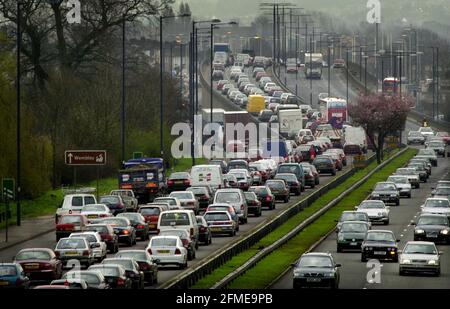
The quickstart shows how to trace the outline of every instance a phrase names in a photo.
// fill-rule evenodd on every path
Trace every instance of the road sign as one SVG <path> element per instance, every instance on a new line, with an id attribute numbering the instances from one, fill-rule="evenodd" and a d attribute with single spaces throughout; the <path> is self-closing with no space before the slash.
<path id="1" fill-rule="evenodd" d="M 65 153 L 65 161 L 66 165 L 75 166 L 91 166 L 106 165 L 106 154 L 107 154 L 105 150 L 66 150 Z"/>
<path id="2" fill-rule="evenodd" d="M 143 152 L 133 152 L 133 159 L 139 159 L 143 158 Z"/>
<path id="3" fill-rule="evenodd" d="M 15 196 L 15 180 L 12 178 L 3 178 L 2 181 L 2 196 L 3 200 L 14 200 Z"/>
<path id="4" fill-rule="evenodd" d="M 356 155 L 355 157 L 354 155 L 353 161 L 354 167 L 359 168 L 363 168 L 367 166 L 367 159 L 366 155 Z"/>

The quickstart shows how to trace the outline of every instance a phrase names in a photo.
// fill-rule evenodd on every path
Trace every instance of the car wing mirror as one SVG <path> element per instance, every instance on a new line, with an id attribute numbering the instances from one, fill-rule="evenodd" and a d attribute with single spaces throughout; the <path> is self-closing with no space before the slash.
<path id="1" fill-rule="evenodd" d="M 412 219 L 410 223 L 411 226 L 415 226 L 416 224 Z"/>
<path id="2" fill-rule="evenodd" d="M 291 263 L 292 268 L 293 267 L 296 267 L 298 265 L 295 263 Z"/>
<path id="3" fill-rule="evenodd" d="M 399 243 L 400 241 L 400 239 L 396 239 L 396 242 Z"/>
<path id="4" fill-rule="evenodd" d="M 338 263 L 336 264 L 335 265 L 336 268 L 342 267 L 342 265 Z"/>

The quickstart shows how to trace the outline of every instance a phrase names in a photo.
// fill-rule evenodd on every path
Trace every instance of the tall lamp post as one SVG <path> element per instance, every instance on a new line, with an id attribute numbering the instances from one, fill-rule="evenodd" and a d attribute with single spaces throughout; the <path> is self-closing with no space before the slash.
<path id="1" fill-rule="evenodd" d="M 211 23 L 210 28 L 210 115 L 210 122 L 213 123 L 213 67 L 214 49 L 214 29 L 218 29 L 218 26 L 225 25 L 238 25 L 238 23 L 233 21 L 229 22 L 219 23 Z"/>
<path id="2" fill-rule="evenodd" d="M 163 56 L 164 52 L 163 45 L 163 21 L 166 19 L 170 19 L 182 17 L 190 17 L 192 14 L 180 14 L 182 15 L 167 16 L 159 15 L 159 22 L 160 50 L 160 153 L 162 158 L 164 155 L 163 129 L 164 102 L 163 88 L 163 72 L 164 68 L 163 61 Z"/>
<path id="3" fill-rule="evenodd" d="M 16 154 L 16 168 L 17 178 L 16 182 L 17 184 L 16 191 L 17 189 L 16 204 L 16 222 L 17 226 L 21 226 L 21 207 L 20 203 L 21 191 L 21 127 L 20 123 L 21 117 L 21 75 L 20 57 L 21 51 L 21 39 L 22 41 L 21 32 L 21 4 L 22 6 L 21 0 L 17 0 L 17 17 L 16 42 L 17 46 L 16 51 L 16 103 L 17 107 L 16 120 L 16 141 L 17 145 Z"/>

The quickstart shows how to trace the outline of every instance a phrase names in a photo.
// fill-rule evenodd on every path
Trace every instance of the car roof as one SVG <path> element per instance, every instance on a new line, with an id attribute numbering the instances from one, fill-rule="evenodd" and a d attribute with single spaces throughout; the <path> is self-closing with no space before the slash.
<path id="1" fill-rule="evenodd" d="M 368 225 L 368 222 L 364 221 L 345 221 L 341 224 L 361 224 Z"/>
<path id="2" fill-rule="evenodd" d="M 53 250 L 48 248 L 25 248 L 23 249 L 22 249 L 18 252 L 26 252 L 41 251 L 45 251 L 49 253 L 53 253 Z"/>
<path id="3" fill-rule="evenodd" d="M 191 210 L 181 209 L 179 210 L 170 210 L 162 212 L 165 214 L 176 213 L 193 213 L 193 211 Z"/>
<path id="4" fill-rule="evenodd" d="M 423 213 L 419 215 L 419 219 L 421 217 L 432 217 L 443 218 L 447 218 L 447 216 L 443 214 L 437 214 L 427 213 Z"/>
<path id="5" fill-rule="evenodd" d="M 325 252 L 307 252 L 309 253 L 305 253 L 300 257 L 311 256 L 316 256 L 327 257 L 331 257 L 333 256 L 329 253 Z"/>
<path id="6" fill-rule="evenodd" d="M 405 245 L 405 246 L 409 244 L 418 244 L 431 245 L 435 245 L 434 242 L 422 241 L 408 241 Z"/>
<path id="7" fill-rule="evenodd" d="M 387 233 L 394 234 L 394 232 L 390 230 L 369 230 L 368 233 L 380 232 L 381 233 Z"/>

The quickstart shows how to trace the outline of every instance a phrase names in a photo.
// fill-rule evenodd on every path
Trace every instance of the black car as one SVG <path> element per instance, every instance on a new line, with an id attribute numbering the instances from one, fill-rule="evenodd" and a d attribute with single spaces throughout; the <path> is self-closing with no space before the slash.
<path id="1" fill-rule="evenodd" d="M 106 196 L 101 196 L 100 199 L 99 204 L 105 204 L 111 211 L 114 216 L 120 213 L 126 212 L 126 207 L 120 195 L 108 195 Z"/>
<path id="2" fill-rule="evenodd" d="M 233 160 L 228 163 L 228 169 L 229 171 L 233 169 L 244 169 L 248 170 L 248 168 L 249 166 L 247 161 L 243 160 Z"/>
<path id="3" fill-rule="evenodd" d="M 262 213 L 261 203 L 258 199 L 257 195 L 253 192 L 244 192 L 244 195 L 247 202 L 248 208 L 248 212 L 253 214 L 257 217 L 260 217 Z"/>
<path id="4" fill-rule="evenodd" d="M 294 267 L 293 274 L 293 288 L 296 289 L 302 288 L 325 287 L 333 289 L 339 288 L 340 276 L 339 270 L 340 264 L 336 264 L 331 254 L 325 253 L 314 252 L 303 254 L 297 262 L 291 265 Z"/>
<path id="5" fill-rule="evenodd" d="M 123 213 L 116 216 L 119 218 L 124 217 L 122 218 L 126 218 L 130 220 L 131 224 L 134 228 L 136 235 L 136 237 L 140 237 L 142 241 L 149 240 L 149 226 L 142 215 L 143 214 L 137 213 Z"/>
<path id="6" fill-rule="evenodd" d="M 191 183 L 191 177 L 189 173 L 185 172 L 175 172 L 170 175 L 167 180 L 167 189 L 168 193 L 170 193 L 174 191 L 183 191 L 190 187 Z"/>
<path id="7" fill-rule="evenodd" d="M 90 224 L 86 226 L 86 231 L 90 231 L 97 232 L 100 234 L 102 241 L 104 241 L 105 242 L 107 246 L 107 250 L 111 253 L 115 253 L 119 251 L 118 237 L 115 233 L 113 228 L 110 225 L 106 224 Z"/>
<path id="8" fill-rule="evenodd" d="M 221 167 L 223 175 L 224 173 L 225 175 L 228 171 L 228 166 L 226 162 L 227 161 L 221 160 L 210 160 L 208 164 L 209 165 L 219 165 Z"/>
<path id="9" fill-rule="evenodd" d="M 350 221 L 342 223 L 338 232 L 337 243 L 337 252 L 341 252 L 345 249 L 360 250 L 362 244 L 365 239 L 367 231 L 370 229 L 370 224 L 366 222 L 360 221 Z"/>
<path id="10" fill-rule="evenodd" d="M 444 215 L 432 214 L 423 214 L 418 217 L 417 223 L 411 222 L 412 225 L 415 225 L 414 236 L 414 241 L 429 241 L 450 244 L 450 227 L 448 218 Z"/>
<path id="11" fill-rule="evenodd" d="M 269 122 L 270 119 L 272 115 L 274 115 L 273 111 L 271 110 L 262 110 L 259 115 L 258 119 L 262 122 Z"/>
<path id="12" fill-rule="evenodd" d="M 305 175 L 303 169 L 303 168 L 300 164 L 296 163 L 286 163 L 279 165 L 277 169 L 276 174 L 281 173 L 290 173 L 295 174 L 295 175 L 300 185 L 302 193 L 305 189 Z"/>
<path id="13" fill-rule="evenodd" d="M 366 233 L 366 238 L 362 244 L 361 249 L 361 262 L 367 262 L 368 259 L 391 260 L 394 262 L 398 262 L 398 247 L 397 243 L 400 242 L 395 237 L 393 232 L 388 230 L 371 230 Z"/>
<path id="14" fill-rule="evenodd" d="M 125 243 L 129 246 L 135 245 L 136 243 L 136 233 L 134 228 L 131 224 L 130 220 L 126 218 L 118 218 L 114 217 L 112 218 L 108 218 L 100 220 L 98 223 L 104 224 L 108 224 L 112 226 L 114 230 L 114 233 L 118 236 L 119 242 Z"/>
<path id="15" fill-rule="evenodd" d="M 335 164 L 332 159 L 331 157 L 327 156 L 320 155 L 316 157 L 312 163 L 320 174 L 326 173 L 330 173 L 333 176 L 337 175 L 336 174 L 336 169 Z"/>
<path id="16" fill-rule="evenodd" d="M 294 174 L 282 173 L 277 173 L 274 178 L 274 180 L 284 180 L 289 188 L 290 192 L 290 193 L 294 193 L 298 197 L 301 193 L 301 185 Z"/>
<path id="17" fill-rule="evenodd" d="M 387 204 L 388 203 L 393 203 L 397 206 L 401 205 L 400 204 L 400 197 L 399 192 L 394 182 L 380 182 L 378 183 L 377 183 L 373 191 L 372 191 L 370 199 L 373 200 L 381 200 Z"/>
<path id="18" fill-rule="evenodd" d="M 132 285 L 132 282 L 130 278 L 126 276 L 125 268 L 119 265 L 109 264 L 108 265 L 102 264 L 96 264 L 98 265 L 93 265 L 88 268 L 88 271 L 96 271 L 102 274 L 105 278 L 109 286 L 113 289 L 131 289 Z"/>
<path id="19" fill-rule="evenodd" d="M 305 165 L 301 164 L 303 168 L 305 175 L 305 185 L 308 186 L 313 189 L 314 187 L 320 183 L 320 179 L 319 175 L 316 170 L 314 166 L 309 164 L 307 165 Z"/>
<path id="20" fill-rule="evenodd" d="M 132 258 L 137 262 L 139 266 L 139 270 L 144 273 L 144 280 L 151 285 L 158 283 L 158 270 L 157 259 L 155 262 L 150 255 L 146 250 L 123 250 L 116 254 L 114 258 Z"/>
<path id="21" fill-rule="evenodd" d="M 203 209 L 207 208 L 212 202 L 212 198 L 210 188 L 208 187 L 199 186 L 197 187 L 191 187 L 186 189 L 186 191 L 189 191 L 193 193 L 199 204 L 199 207 Z"/>
<path id="22" fill-rule="evenodd" d="M 248 192 L 254 192 L 257 196 L 258 199 L 261 203 L 261 207 L 268 207 L 270 211 L 271 210 L 275 209 L 275 197 L 267 186 L 253 186 L 249 188 Z"/>
<path id="23" fill-rule="evenodd" d="M 285 203 L 289 202 L 290 196 L 290 192 L 288 187 L 285 182 L 286 181 L 280 180 L 267 180 L 266 185 L 271 191 L 274 195 L 275 199 L 279 199 L 284 201 Z"/>
<path id="24" fill-rule="evenodd" d="M 204 216 L 196 216 L 197 220 L 197 224 L 199 228 L 199 242 L 200 242 L 206 245 L 210 245 L 212 242 L 212 234 L 210 229 L 206 221 L 203 217 Z"/>
<path id="25" fill-rule="evenodd" d="M 137 289 L 144 289 L 144 280 L 145 282 L 144 273 L 140 269 L 138 263 L 134 259 L 130 258 L 108 258 L 102 261 L 102 265 L 120 265 L 125 269 L 125 273 L 127 277 L 131 279 L 132 283 L 132 288 Z"/>
<path id="26" fill-rule="evenodd" d="M 420 181 L 426 183 L 429 176 L 427 171 L 423 165 L 424 164 L 415 163 L 411 163 L 409 164 L 408 164 L 407 168 L 413 168 L 419 173 L 419 177 Z"/>

